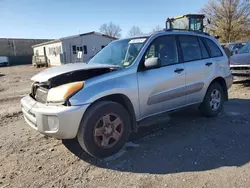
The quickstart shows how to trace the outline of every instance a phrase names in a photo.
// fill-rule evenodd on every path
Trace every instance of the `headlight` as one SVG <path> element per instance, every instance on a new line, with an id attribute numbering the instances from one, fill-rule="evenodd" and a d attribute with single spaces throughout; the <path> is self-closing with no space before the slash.
<path id="1" fill-rule="evenodd" d="M 51 89 L 50 89 L 47 96 L 47 102 L 58 103 L 64 102 L 71 96 L 77 92 L 81 89 L 83 88 L 84 82 L 74 82 L 72 83 L 65 84 Z"/>

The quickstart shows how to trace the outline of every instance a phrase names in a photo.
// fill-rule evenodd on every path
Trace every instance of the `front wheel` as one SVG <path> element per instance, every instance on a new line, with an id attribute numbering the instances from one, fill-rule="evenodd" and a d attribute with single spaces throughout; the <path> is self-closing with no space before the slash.
<path id="1" fill-rule="evenodd" d="M 102 158 L 110 156 L 114 154 L 120 150 L 124 146 L 128 139 L 131 130 L 130 127 L 130 120 L 129 115 L 125 108 L 119 104 L 115 102 L 107 101 L 101 101 L 94 105 L 87 111 L 82 120 L 80 126 L 77 136 L 78 141 L 82 148 L 88 153 L 93 156 L 98 158 Z"/>
<path id="2" fill-rule="evenodd" d="M 205 97 L 203 101 L 200 106 L 200 110 L 202 114 L 203 115 L 207 117 L 213 117 L 218 115 L 222 109 L 223 108 L 224 100 L 224 96 L 222 88 L 220 84 L 218 83 L 212 83 L 214 84 L 210 85 L 208 89 Z"/>

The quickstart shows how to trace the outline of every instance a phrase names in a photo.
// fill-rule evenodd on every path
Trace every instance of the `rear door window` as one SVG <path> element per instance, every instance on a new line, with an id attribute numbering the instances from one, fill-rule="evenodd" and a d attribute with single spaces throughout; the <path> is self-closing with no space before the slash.
<path id="1" fill-rule="evenodd" d="M 209 58 L 209 54 L 206 48 L 200 38 L 198 39 L 199 41 L 202 55 L 203 60 L 204 59 L 205 59 Z"/>
<path id="2" fill-rule="evenodd" d="M 197 37 L 193 36 L 184 35 L 182 36 L 183 35 L 179 36 L 180 45 L 183 57 L 183 61 L 186 62 L 198 60 L 202 59 L 202 56 L 200 46 Z"/>
<path id="3" fill-rule="evenodd" d="M 218 57 L 223 56 L 223 55 L 218 46 L 211 40 L 206 38 L 202 38 L 202 39 L 207 47 L 210 53 L 210 56 L 213 57 Z"/>

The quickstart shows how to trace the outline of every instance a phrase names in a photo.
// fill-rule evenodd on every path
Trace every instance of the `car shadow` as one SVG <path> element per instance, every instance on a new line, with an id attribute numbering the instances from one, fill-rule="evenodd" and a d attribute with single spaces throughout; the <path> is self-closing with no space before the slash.
<path id="1" fill-rule="evenodd" d="M 201 117 L 197 109 L 192 110 L 188 109 L 174 113 L 170 115 L 171 121 L 145 128 L 140 128 L 139 131 L 131 136 L 129 144 L 117 154 L 108 158 L 101 160 L 95 159 L 86 154 L 74 140 L 63 141 L 64 145 L 73 153 L 81 159 L 89 163 L 102 168 L 110 169 L 125 172 L 141 173 L 160 174 L 164 174 L 184 172 L 201 171 L 209 170 L 227 166 L 235 166 L 240 167 L 250 161 L 250 149 L 249 145 L 250 141 L 250 100 L 242 99 L 231 99 L 225 105 L 224 111 L 214 118 L 207 118 Z"/>
<path id="2" fill-rule="evenodd" d="M 0 77 L 5 76 L 5 74 L 1 74 L 0 72 Z"/>

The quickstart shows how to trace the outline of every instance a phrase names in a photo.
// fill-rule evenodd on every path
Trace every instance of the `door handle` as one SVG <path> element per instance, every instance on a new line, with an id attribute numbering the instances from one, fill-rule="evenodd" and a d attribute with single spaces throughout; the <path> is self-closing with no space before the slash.
<path id="1" fill-rule="evenodd" d="M 185 70 L 182 68 L 177 68 L 174 72 L 179 74 L 180 73 Z"/>
<path id="2" fill-rule="evenodd" d="M 207 62 L 205 65 L 209 67 L 210 66 L 214 63 L 210 62 Z"/>

